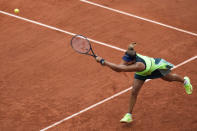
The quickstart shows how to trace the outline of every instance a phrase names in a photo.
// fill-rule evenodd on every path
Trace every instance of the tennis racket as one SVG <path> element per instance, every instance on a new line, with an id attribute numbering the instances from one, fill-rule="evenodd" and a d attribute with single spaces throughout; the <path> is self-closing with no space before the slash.
<path id="1" fill-rule="evenodd" d="M 72 37 L 71 41 L 71 45 L 73 49 L 77 52 L 81 54 L 90 55 L 88 56 L 93 56 L 95 58 L 97 57 L 94 52 L 88 39 L 85 37 L 81 35 L 76 35 Z"/>

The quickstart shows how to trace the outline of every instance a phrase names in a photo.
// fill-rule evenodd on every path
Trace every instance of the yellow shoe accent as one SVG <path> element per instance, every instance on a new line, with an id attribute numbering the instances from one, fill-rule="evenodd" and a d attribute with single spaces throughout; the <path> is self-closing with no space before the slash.
<path id="1" fill-rule="evenodd" d="M 132 115 L 128 113 L 126 114 L 125 115 L 120 121 L 122 123 L 131 123 L 133 121 L 132 116 Z"/>
<path id="2" fill-rule="evenodd" d="M 192 94 L 193 89 L 191 84 L 190 81 L 189 77 L 185 76 L 184 79 L 185 80 L 184 85 L 185 89 L 187 94 Z"/>

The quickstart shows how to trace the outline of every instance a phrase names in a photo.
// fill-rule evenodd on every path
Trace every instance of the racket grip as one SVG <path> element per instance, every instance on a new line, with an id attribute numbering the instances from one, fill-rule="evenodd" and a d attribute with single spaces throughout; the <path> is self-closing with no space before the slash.
<path id="1" fill-rule="evenodd" d="M 96 60 L 97 55 L 94 54 L 93 56 Z"/>

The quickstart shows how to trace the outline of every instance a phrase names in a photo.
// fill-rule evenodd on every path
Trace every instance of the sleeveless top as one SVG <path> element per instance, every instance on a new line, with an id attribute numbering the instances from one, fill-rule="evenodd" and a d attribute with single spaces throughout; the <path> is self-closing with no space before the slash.
<path id="1" fill-rule="evenodd" d="M 168 70 L 172 68 L 173 68 L 174 65 L 168 62 L 163 59 L 159 58 L 154 58 L 146 56 L 144 56 L 140 54 L 136 54 L 136 62 L 140 62 L 144 63 L 145 67 L 146 68 L 142 71 L 138 72 L 135 73 L 142 76 L 146 76 L 151 74 L 154 71 L 158 69 L 163 70 Z"/>

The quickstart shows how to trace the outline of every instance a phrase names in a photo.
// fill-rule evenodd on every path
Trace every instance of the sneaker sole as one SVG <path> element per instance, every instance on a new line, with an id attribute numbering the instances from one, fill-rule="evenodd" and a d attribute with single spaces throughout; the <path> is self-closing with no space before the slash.
<path id="1" fill-rule="evenodd" d="M 131 123 L 133 121 L 126 122 L 128 121 L 120 121 L 120 123 Z"/>

